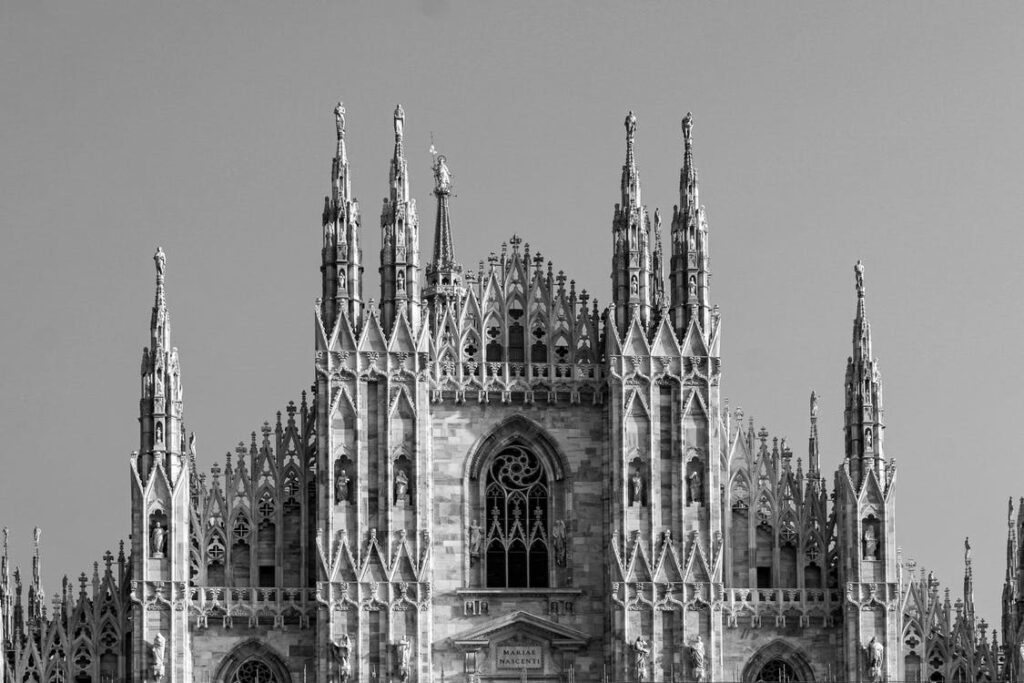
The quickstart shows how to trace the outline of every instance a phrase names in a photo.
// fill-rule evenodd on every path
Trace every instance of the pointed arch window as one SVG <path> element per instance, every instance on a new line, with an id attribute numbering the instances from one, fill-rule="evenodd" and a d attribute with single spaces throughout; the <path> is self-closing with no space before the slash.
<path id="1" fill-rule="evenodd" d="M 485 540 L 486 586 L 502 588 L 549 587 L 549 540 L 550 490 L 547 472 L 536 454 L 521 445 L 509 445 L 496 455 L 487 470 L 485 488 L 486 517 L 487 521 Z"/>

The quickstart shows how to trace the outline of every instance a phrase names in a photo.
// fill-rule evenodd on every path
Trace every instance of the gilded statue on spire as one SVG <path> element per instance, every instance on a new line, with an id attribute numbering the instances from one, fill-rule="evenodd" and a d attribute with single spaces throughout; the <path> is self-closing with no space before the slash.
<path id="1" fill-rule="evenodd" d="M 334 110 L 336 122 L 337 135 L 340 140 L 343 137 L 345 132 L 345 115 L 346 111 L 343 103 L 339 100 Z"/>
<path id="2" fill-rule="evenodd" d="M 447 164 L 446 157 L 437 153 L 436 149 L 432 144 L 430 150 L 434 158 L 433 170 L 435 182 L 435 192 L 439 194 L 446 194 L 450 193 L 452 182 L 452 176 Z"/>

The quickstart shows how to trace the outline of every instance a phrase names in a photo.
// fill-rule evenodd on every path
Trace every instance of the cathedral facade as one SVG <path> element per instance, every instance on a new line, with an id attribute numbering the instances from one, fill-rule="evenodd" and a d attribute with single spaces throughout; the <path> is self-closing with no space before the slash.
<path id="1" fill-rule="evenodd" d="M 139 450 L 131 456 L 131 539 L 75 584 L 67 579 L 46 603 L 37 551 L 31 578 L 9 570 L 5 545 L 0 582 L 0 683 L 142 681 L 218 683 L 612 681 L 996 681 L 1003 673 L 1001 649 L 974 615 L 968 553 L 964 597 L 953 606 L 932 577 L 903 560 L 896 539 L 897 467 L 885 457 L 881 374 L 873 357 L 863 265 L 855 267 L 852 343 L 845 371 L 845 453 L 831 476 L 820 466 L 816 397 L 810 395 L 808 451 L 801 455 L 722 401 L 721 316 L 709 289 L 709 227 L 699 196 L 691 116 L 683 118 L 680 193 L 663 246 L 662 216 L 644 206 L 635 154 L 636 116 L 626 117 L 626 157 L 611 231 L 613 292 L 606 308 L 515 236 L 474 272 L 456 260 L 450 211 L 452 176 L 444 156 L 434 155 L 434 229 L 431 262 L 421 263 L 419 215 L 410 188 L 404 145 L 405 113 L 396 108 L 388 196 L 383 203 L 378 302 L 368 298 L 360 242 L 363 225 L 345 148 L 345 109 L 338 104 L 331 187 L 322 216 L 322 292 L 314 309 L 313 386 L 219 463 L 204 469 L 183 423 L 182 368 L 171 335 L 165 254 L 156 252 L 156 295 L 140 378 Z"/>

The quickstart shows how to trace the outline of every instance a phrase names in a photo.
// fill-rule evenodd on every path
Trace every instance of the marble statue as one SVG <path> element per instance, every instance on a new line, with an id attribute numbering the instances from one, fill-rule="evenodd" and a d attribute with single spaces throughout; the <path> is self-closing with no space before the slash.
<path id="1" fill-rule="evenodd" d="M 151 648 L 153 660 L 152 673 L 153 680 L 159 681 L 164 677 L 165 669 L 165 639 L 162 634 L 157 633 L 154 638 Z"/>
<path id="2" fill-rule="evenodd" d="M 552 541 L 556 565 L 561 566 L 565 566 L 566 562 L 566 532 L 565 523 L 562 519 L 554 522 L 552 533 Z"/>
<path id="3" fill-rule="evenodd" d="M 641 636 L 637 636 L 633 644 L 634 656 L 634 661 L 636 672 L 636 680 L 640 683 L 646 680 L 646 676 L 650 651 L 649 643 Z"/>
<path id="4" fill-rule="evenodd" d="M 164 556 L 165 534 L 165 530 L 158 520 L 154 522 L 151 532 L 150 545 L 151 556 L 155 558 L 161 558 Z"/>
<path id="5" fill-rule="evenodd" d="M 479 524 L 478 520 L 474 519 L 471 524 L 469 530 L 469 542 L 468 546 L 470 558 L 472 562 L 479 558 L 481 554 L 482 544 L 482 529 Z"/>

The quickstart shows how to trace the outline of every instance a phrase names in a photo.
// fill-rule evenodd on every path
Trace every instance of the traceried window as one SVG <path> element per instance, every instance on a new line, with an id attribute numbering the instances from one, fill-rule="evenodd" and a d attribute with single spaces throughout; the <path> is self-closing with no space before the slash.
<path id="1" fill-rule="evenodd" d="M 486 474 L 485 497 L 487 526 L 485 540 L 486 586 L 499 588 L 544 587 L 549 586 L 549 557 L 548 538 L 550 495 L 547 473 L 539 459 L 534 453 L 519 445 L 507 446 L 494 458 Z"/>
<path id="2" fill-rule="evenodd" d="M 249 660 L 240 665 L 236 670 L 231 679 L 231 683 L 278 683 L 276 677 L 267 664 L 259 660 Z"/>

